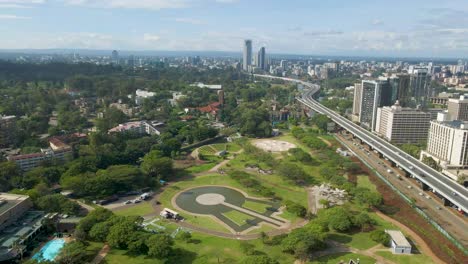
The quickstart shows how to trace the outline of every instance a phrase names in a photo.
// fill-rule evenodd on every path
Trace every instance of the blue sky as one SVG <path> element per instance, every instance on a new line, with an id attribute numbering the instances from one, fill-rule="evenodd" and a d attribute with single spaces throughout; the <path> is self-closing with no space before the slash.
<path id="1" fill-rule="evenodd" d="M 266 52 L 320 55 L 366 55 L 448 57 L 468 57 L 468 0 L 453 0 L 447 1 L 431 0 L 284 0 L 87 0 L 0 0 L 0 49 L 61 48 L 139 50 L 240 51 L 243 38 L 253 39 L 255 51 L 261 45 L 268 47 Z"/>

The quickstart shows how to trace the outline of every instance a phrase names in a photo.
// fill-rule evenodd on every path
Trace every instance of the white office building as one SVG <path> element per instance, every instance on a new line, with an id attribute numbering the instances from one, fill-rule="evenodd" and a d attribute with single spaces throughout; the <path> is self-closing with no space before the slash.
<path id="1" fill-rule="evenodd" d="M 444 121 L 440 118 L 436 121 L 431 121 L 430 126 L 427 145 L 427 150 L 421 153 L 421 161 L 425 155 L 426 156 L 431 157 L 439 163 L 441 167 L 445 169 L 452 168 L 468 168 L 468 122 L 464 121 Z"/>
<path id="2" fill-rule="evenodd" d="M 431 113 L 426 112 L 415 109 L 401 107 L 398 101 L 393 106 L 389 107 L 387 106 L 378 108 L 377 113 L 375 131 L 376 132 L 390 142 L 397 144 L 403 144 L 407 143 L 416 144 L 424 142 L 427 140 L 429 127 L 431 119 Z"/>

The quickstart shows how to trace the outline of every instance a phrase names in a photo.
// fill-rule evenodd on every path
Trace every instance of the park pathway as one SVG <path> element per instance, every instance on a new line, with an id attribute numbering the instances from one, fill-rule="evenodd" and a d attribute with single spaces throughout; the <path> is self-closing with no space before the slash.
<path id="1" fill-rule="evenodd" d="M 98 254 L 93 260 L 91 263 L 92 264 L 98 264 L 102 262 L 102 261 L 107 255 L 110 250 L 110 246 L 106 244 L 101 248 L 101 249 Z"/>

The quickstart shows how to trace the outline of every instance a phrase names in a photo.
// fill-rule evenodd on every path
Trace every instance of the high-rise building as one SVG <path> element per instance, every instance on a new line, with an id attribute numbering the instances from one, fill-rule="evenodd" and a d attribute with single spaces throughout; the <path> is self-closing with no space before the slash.
<path id="1" fill-rule="evenodd" d="M 363 126 L 370 129 L 374 130 L 375 126 L 377 111 L 377 107 L 389 106 L 395 103 L 391 101 L 391 97 L 392 91 L 388 79 L 378 79 L 376 80 L 363 80 L 360 86 L 355 86 L 355 99 L 353 107 L 354 114 L 355 118 L 354 119 L 359 122 Z"/>
<path id="2" fill-rule="evenodd" d="M 287 69 L 287 61 L 285 60 L 281 60 L 280 63 L 280 67 L 281 67 L 283 71 Z"/>
<path id="3" fill-rule="evenodd" d="M 429 97 L 433 96 L 430 81 L 430 75 L 426 66 L 421 68 L 413 68 L 410 77 L 410 94 L 414 99 L 415 104 L 417 105 L 419 104 L 425 106 L 426 103 Z"/>
<path id="4" fill-rule="evenodd" d="M 352 118 L 353 121 L 358 122 L 359 120 L 359 116 L 361 109 L 362 88 L 362 83 L 355 83 L 354 86 L 354 97 L 353 101 Z"/>
<path id="5" fill-rule="evenodd" d="M 406 144 L 404 143 L 418 144 L 427 140 L 429 126 L 431 119 L 431 113 L 424 112 L 420 110 L 408 108 L 404 108 L 400 106 L 398 100 L 393 106 L 389 107 L 387 106 L 378 108 L 377 113 L 375 131 L 389 141 L 396 144 Z"/>
<path id="6" fill-rule="evenodd" d="M 440 119 L 436 121 L 431 121 L 430 126 L 427 145 L 427 150 L 421 153 L 421 159 L 425 156 L 431 157 L 444 168 L 464 168 L 468 167 L 468 122 L 460 121 L 443 121 Z"/>
<path id="7" fill-rule="evenodd" d="M 252 41 L 250 40 L 246 40 L 244 41 L 243 54 L 243 70 L 245 71 L 249 71 L 249 69 L 252 64 Z"/>
<path id="8" fill-rule="evenodd" d="M 134 55 L 130 55 L 128 58 L 127 64 L 130 68 L 134 68 L 135 66 L 135 59 Z"/>
<path id="9" fill-rule="evenodd" d="M 374 129 L 374 123 L 377 112 L 377 108 L 379 107 L 380 95 L 380 87 L 379 83 L 373 80 L 362 80 L 362 89 L 360 101 L 359 122 L 364 126 L 368 128 Z"/>
<path id="10" fill-rule="evenodd" d="M 15 135 L 16 120 L 16 116 L 1 116 L 0 114 L 0 147 L 6 147 L 14 143 Z"/>
<path id="11" fill-rule="evenodd" d="M 263 70 L 266 70 L 266 58 L 265 47 L 261 47 L 258 52 L 257 57 L 257 67 Z"/>
<path id="12" fill-rule="evenodd" d="M 119 64 L 119 54 L 117 50 L 113 50 L 112 53 L 112 63 L 115 64 Z"/>
<path id="13" fill-rule="evenodd" d="M 398 100 L 403 107 L 408 107 L 411 100 L 410 87 L 410 76 L 407 74 L 399 74 L 390 78 L 390 83 L 394 90 L 396 89 L 397 90 L 397 94 L 395 100 Z"/>
<path id="14" fill-rule="evenodd" d="M 453 120 L 468 121 L 468 96 L 463 95 L 458 99 L 448 99 L 448 114 L 451 120 Z"/>

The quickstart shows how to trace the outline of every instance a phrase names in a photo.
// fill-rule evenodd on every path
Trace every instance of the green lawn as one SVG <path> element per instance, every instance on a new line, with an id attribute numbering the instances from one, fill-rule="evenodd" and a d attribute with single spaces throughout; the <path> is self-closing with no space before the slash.
<path id="1" fill-rule="evenodd" d="M 215 264 L 219 263 L 232 264 L 238 263 L 245 256 L 240 247 L 240 241 L 236 240 L 220 238 L 197 233 L 193 232 L 193 243 L 187 243 L 176 240 L 175 248 L 176 250 L 174 258 L 168 260 L 167 263 Z M 139 256 L 127 255 L 125 251 L 121 250 L 112 249 L 105 259 L 105 263 L 110 264 L 124 264 L 128 263 L 137 264 L 159 264 L 165 262 L 145 256 Z M 279 246 L 269 246 L 265 245 L 259 240 L 248 241 L 255 246 L 255 250 L 262 252 L 281 263 L 294 263 L 294 258 L 292 255 L 283 253 Z"/>
<path id="2" fill-rule="evenodd" d="M 232 210 L 230 211 L 222 214 L 225 216 L 235 223 L 239 226 L 241 226 L 247 223 L 248 220 L 252 220 L 255 218 L 253 217 L 243 213 L 236 210 Z"/>
<path id="3" fill-rule="evenodd" d="M 370 181 L 368 176 L 366 175 L 358 175 L 357 178 L 357 186 L 360 187 L 364 187 L 369 189 L 373 191 L 377 191 L 376 186 Z"/>
<path id="4" fill-rule="evenodd" d="M 400 254 L 402 255 L 394 254 L 390 253 L 392 252 L 386 251 L 377 251 L 376 254 L 396 263 L 403 264 L 429 264 L 434 263 L 431 258 L 425 255 L 418 254 L 406 255 Z"/>
<path id="5" fill-rule="evenodd" d="M 189 167 L 184 170 L 189 173 L 198 173 L 207 171 L 211 169 L 218 164 L 215 162 L 210 162 L 203 164 Z"/>
<path id="6" fill-rule="evenodd" d="M 259 213 L 263 213 L 266 212 L 268 207 L 270 207 L 270 205 L 262 203 L 255 202 L 247 200 L 246 200 L 242 206 L 243 207 L 247 209 L 249 209 Z"/>
<path id="7" fill-rule="evenodd" d="M 334 254 L 318 258 L 318 259 L 307 263 L 314 264 L 324 264 L 322 263 L 334 264 L 341 263 L 341 261 L 343 261 L 342 263 L 348 263 L 350 259 L 356 260 L 358 258 L 360 259 L 360 263 L 363 264 L 372 264 L 376 263 L 375 259 L 374 259 L 370 257 L 358 254 L 352 253 L 336 253 L 338 254 Z"/>
<path id="8" fill-rule="evenodd" d="M 155 212 L 152 207 L 150 203 L 151 202 L 142 202 L 140 203 L 120 210 L 116 210 L 113 212 L 117 215 L 126 216 L 142 216 L 150 214 Z"/>
<path id="9" fill-rule="evenodd" d="M 370 239 L 370 233 L 362 232 L 359 232 L 352 234 L 334 233 L 330 234 L 329 238 L 336 241 L 347 245 L 354 248 L 363 250 L 368 249 L 372 247 L 377 245 L 378 243 Z"/>

